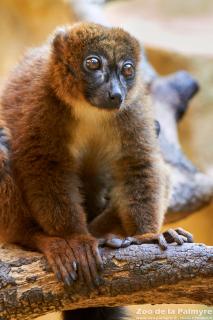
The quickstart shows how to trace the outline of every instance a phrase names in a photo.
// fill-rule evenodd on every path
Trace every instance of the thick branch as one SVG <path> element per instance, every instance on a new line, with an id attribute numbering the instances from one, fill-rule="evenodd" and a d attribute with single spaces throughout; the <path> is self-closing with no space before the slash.
<path id="1" fill-rule="evenodd" d="M 102 249 L 105 268 L 103 274 L 104 281 L 100 288 L 90 291 L 83 283 L 82 287 L 75 285 L 68 290 L 64 290 L 63 285 L 57 282 L 53 274 L 48 272 L 46 260 L 38 253 L 24 251 L 18 248 L 5 247 L 0 250 L 0 320 L 17 319 L 28 319 L 57 310 L 72 309 L 87 307 L 109 305 L 113 306 L 140 303 L 147 303 L 156 304 L 161 303 L 201 303 L 207 305 L 213 304 L 213 248 L 198 244 L 185 244 L 181 246 L 170 245 L 166 251 L 161 251 L 157 245 L 131 246 L 127 248 L 118 250 Z"/>

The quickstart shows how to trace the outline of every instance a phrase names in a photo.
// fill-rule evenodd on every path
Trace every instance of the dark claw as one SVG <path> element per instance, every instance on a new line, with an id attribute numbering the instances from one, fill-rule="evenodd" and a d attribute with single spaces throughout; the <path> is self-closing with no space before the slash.
<path id="1" fill-rule="evenodd" d="M 73 272 L 70 272 L 70 276 L 74 282 L 77 278 L 77 274 Z"/>
<path id="2" fill-rule="evenodd" d="M 60 272 L 57 272 L 56 275 L 58 281 L 61 282 L 62 281 L 62 277 Z"/>
<path id="3" fill-rule="evenodd" d="M 102 257 L 100 256 L 99 249 L 97 248 L 93 251 L 93 255 L 95 258 L 96 262 L 96 266 L 98 270 L 99 271 L 103 271 L 104 268 L 103 263 Z"/>
<path id="4" fill-rule="evenodd" d="M 103 285 L 105 282 L 103 278 L 100 278 L 100 285 Z"/>
<path id="5" fill-rule="evenodd" d="M 73 282 L 70 278 L 69 276 L 68 276 L 64 278 L 64 282 L 66 286 L 70 286 Z"/>
<path id="6" fill-rule="evenodd" d="M 77 264 L 74 260 L 72 264 L 74 269 L 76 272 L 77 270 Z"/>
<path id="7" fill-rule="evenodd" d="M 98 270 L 102 272 L 104 269 L 104 264 L 102 263 L 101 262 L 98 266 Z"/>
<path id="8" fill-rule="evenodd" d="M 95 282 L 96 286 L 100 286 L 101 284 L 101 280 L 98 276 L 95 280 Z"/>

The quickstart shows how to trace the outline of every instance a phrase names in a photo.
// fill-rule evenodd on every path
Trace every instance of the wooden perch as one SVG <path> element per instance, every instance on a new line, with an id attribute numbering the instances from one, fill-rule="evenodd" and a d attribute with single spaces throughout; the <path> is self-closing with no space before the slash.
<path id="1" fill-rule="evenodd" d="M 99 306 L 118 306 L 130 304 L 159 303 L 201 303 L 207 305 L 213 304 L 213 248 L 198 244 L 185 244 L 181 246 L 170 245 L 166 251 L 161 251 L 157 245 L 131 246 L 121 250 L 102 249 L 104 263 L 103 282 L 99 288 L 90 290 L 84 284 L 80 286 L 75 285 L 68 290 L 64 290 L 63 285 L 57 282 L 53 274 L 47 272 L 47 265 L 45 260 L 39 253 L 27 252 L 17 248 L 5 247 L 0 250 L 0 320 L 19 319 L 31 319 L 50 312 L 69 309 Z"/>

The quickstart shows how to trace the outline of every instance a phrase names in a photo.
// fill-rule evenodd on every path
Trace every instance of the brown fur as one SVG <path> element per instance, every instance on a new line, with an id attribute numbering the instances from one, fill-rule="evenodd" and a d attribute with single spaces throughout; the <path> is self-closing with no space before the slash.
<path id="1" fill-rule="evenodd" d="M 28 53 L 10 76 L 1 100 L 3 116 L 11 133 L 11 161 L 9 173 L 2 166 L 6 152 L 0 151 L 1 173 L 6 172 L 0 184 L 0 221 L 1 235 L 4 240 L 17 243 L 39 250 L 46 255 L 53 270 L 65 283 L 70 284 L 76 276 L 76 267 L 70 261 L 77 261 L 79 267 L 78 276 L 90 285 L 97 280 L 97 271 L 101 261 L 97 248 L 98 244 L 97 237 L 107 237 L 109 233 L 116 233 L 123 236 L 139 236 L 149 233 L 158 233 L 168 204 L 168 177 L 164 169 L 159 152 L 155 135 L 154 124 L 151 108 L 143 92 L 138 74 L 133 88 L 129 91 L 121 111 L 109 111 L 97 109 L 89 103 L 82 93 L 85 85 L 82 76 L 81 65 L 85 52 L 98 48 L 107 52 L 110 61 L 126 56 L 133 56 L 138 66 L 140 55 L 140 49 L 137 41 L 127 33 L 120 29 L 109 29 L 95 24 L 79 24 L 73 27 L 57 32 L 46 45 Z M 95 207 L 102 196 L 104 205 L 99 204 Z"/>

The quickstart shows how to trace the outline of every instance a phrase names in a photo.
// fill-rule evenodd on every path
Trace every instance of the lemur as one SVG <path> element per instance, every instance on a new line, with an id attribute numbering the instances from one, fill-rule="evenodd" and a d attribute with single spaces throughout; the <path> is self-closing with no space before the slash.
<path id="1" fill-rule="evenodd" d="M 139 69 L 140 55 L 140 46 L 138 41 L 123 29 L 106 27 L 91 23 L 79 23 L 72 26 L 58 29 L 44 46 L 29 51 L 11 74 L 1 97 L 1 106 L 2 122 L 0 133 L 0 239 L 43 252 L 57 277 L 70 287 L 75 281 L 85 282 L 90 288 L 100 285 L 100 271 L 102 267 L 102 259 L 98 249 L 99 243 L 116 248 L 136 243 L 145 243 L 158 242 L 162 248 L 166 248 L 168 242 L 176 241 L 179 245 L 185 241 L 192 241 L 191 235 L 181 229 L 169 231 L 166 237 L 159 233 L 169 201 L 169 175 L 162 160 L 157 141 L 152 107 L 144 91 Z M 100 309 L 89 309 L 85 311 L 65 312 L 64 318 L 85 319 L 86 314 L 93 319 L 104 319 Z M 107 320 L 120 318 L 115 308 L 104 308 Z"/>

